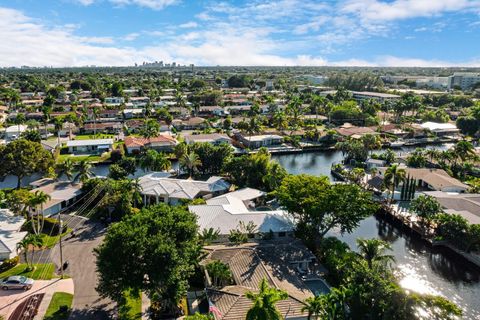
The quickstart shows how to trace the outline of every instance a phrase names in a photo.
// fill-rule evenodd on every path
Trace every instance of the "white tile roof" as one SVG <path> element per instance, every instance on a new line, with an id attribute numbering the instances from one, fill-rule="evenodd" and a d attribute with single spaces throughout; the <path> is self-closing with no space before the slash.
<path id="1" fill-rule="evenodd" d="M 224 192 L 228 190 L 230 186 L 222 177 L 210 177 L 207 181 L 203 181 L 179 179 L 167 178 L 168 174 L 169 173 L 156 172 L 141 176 L 139 182 L 142 188 L 142 194 L 164 197 L 167 196 L 170 198 L 185 199 L 194 199 L 201 193 L 207 193 Z"/>
<path id="2" fill-rule="evenodd" d="M 247 223 L 251 221 L 256 225 L 259 231 L 263 233 L 271 230 L 274 232 L 285 232 L 294 230 L 294 224 L 286 212 L 281 210 L 263 211 L 253 211 L 249 210 L 245 202 L 261 196 L 263 192 L 255 189 L 246 188 L 241 190 L 213 198 L 208 200 L 206 205 L 189 206 L 189 210 L 197 215 L 200 229 L 206 229 L 211 228 L 220 230 L 220 234 L 224 235 L 229 234 L 230 230 L 237 228 L 240 221 Z"/>
<path id="3" fill-rule="evenodd" d="M 19 231 L 25 220 L 22 216 L 17 216 L 13 215 L 11 211 L 7 209 L 0 209 L 0 253 L 5 253 L 9 254 L 16 251 L 16 244 L 20 241 L 26 236 L 27 232 Z"/>
<path id="4" fill-rule="evenodd" d="M 67 141 L 66 145 L 68 146 L 66 147 L 79 147 L 83 146 L 102 145 L 113 145 L 113 139 L 93 139 L 91 140 L 75 140 Z"/>

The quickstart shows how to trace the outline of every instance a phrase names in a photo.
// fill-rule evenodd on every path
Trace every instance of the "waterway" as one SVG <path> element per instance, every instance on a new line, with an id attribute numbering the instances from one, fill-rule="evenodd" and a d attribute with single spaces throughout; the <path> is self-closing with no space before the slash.
<path id="1" fill-rule="evenodd" d="M 352 249 L 356 251 L 356 238 L 378 238 L 387 241 L 391 244 L 396 262 L 397 275 L 401 286 L 408 290 L 420 293 L 437 294 L 445 297 L 459 305 L 464 310 L 464 319 L 480 319 L 480 271 L 469 263 L 447 249 L 443 248 L 432 248 L 427 243 L 400 227 L 395 225 L 388 221 L 378 217 L 369 217 L 361 222 L 359 227 L 352 233 L 342 235 L 335 230 L 329 234 L 335 236 L 346 242 Z M 313 152 L 301 154 L 280 155 L 272 157 L 291 173 L 296 174 L 304 173 L 316 175 L 326 175 L 330 177 L 330 168 L 332 163 L 338 163 L 343 159 L 340 152 Z M 440 149 L 445 149 L 449 146 L 436 146 Z M 397 152 L 404 152 L 409 151 L 404 149 Z"/>

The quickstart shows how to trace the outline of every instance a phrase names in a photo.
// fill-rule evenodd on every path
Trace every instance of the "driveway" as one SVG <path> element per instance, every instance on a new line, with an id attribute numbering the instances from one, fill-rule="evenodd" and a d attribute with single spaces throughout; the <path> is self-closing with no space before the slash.
<path id="1" fill-rule="evenodd" d="M 51 288 L 55 287 L 55 283 L 60 280 L 56 279 L 54 280 L 39 280 L 35 281 L 31 289 L 27 291 L 19 290 L 9 290 L 5 291 L 0 289 L 0 315 L 3 315 L 7 320 L 9 315 L 14 312 L 17 307 L 28 297 L 36 294 L 40 294 L 45 293 Z"/>
<path id="2" fill-rule="evenodd" d="M 74 217 L 75 220 L 70 220 L 69 226 L 74 228 L 76 235 L 74 238 L 67 236 L 63 242 L 63 260 L 69 262 L 69 265 L 65 272 L 73 278 L 75 290 L 72 311 L 70 319 L 94 320 L 111 319 L 115 307 L 115 303 L 108 299 L 102 299 L 95 289 L 97 284 L 98 277 L 96 271 L 95 257 L 92 250 L 102 242 L 106 228 L 99 223 L 84 219 L 80 217 Z M 59 249 L 58 245 L 52 251 L 52 259 L 57 262 L 59 261 Z M 64 219 L 71 219 L 67 215 Z"/>

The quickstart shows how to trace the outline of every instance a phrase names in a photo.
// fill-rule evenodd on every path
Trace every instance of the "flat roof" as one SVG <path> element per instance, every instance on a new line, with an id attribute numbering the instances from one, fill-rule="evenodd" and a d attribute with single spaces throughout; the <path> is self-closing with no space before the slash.
<path id="1" fill-rule="evenodd" d="M 101 145 L 112 145 L 113 143 L 113 139 L 94 139 L 90 140 L 75 140 L 67 141 L 67 147 L 78 147 L 82 146 Z"/>

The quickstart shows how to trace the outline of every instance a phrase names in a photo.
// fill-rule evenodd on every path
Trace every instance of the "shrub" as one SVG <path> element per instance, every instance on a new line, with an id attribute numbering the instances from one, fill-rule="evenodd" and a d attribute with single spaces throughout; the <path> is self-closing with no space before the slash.
<path id="1" fill-rule="evenodd" d="M 0 265 L 0 273 L 2 273 L 16 266 L 19 262 L 19 256 L 16 256 L 16 257 L 9 259 L 3 261 Z"/>

